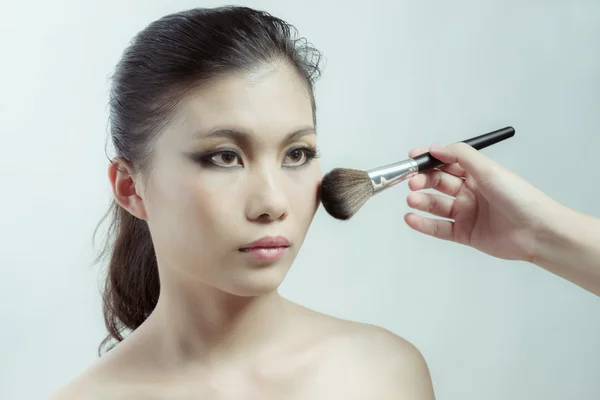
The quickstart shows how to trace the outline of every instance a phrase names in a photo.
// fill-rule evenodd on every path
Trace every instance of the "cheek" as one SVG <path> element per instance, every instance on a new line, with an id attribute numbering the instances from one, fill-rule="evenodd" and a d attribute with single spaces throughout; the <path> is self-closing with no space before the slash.
<path id="1" fill-rule="evenodd" d="M 222 192 L 235 191 L 240 188 L 244 181 L 244 177 L 243 170 L 238 168 L 220 169 L 205 169 L 191 176 L 188 183 L 193 187 L 197 187 L 207 192 L 217 193 Z"/>
<path id="2" fill-rule="evenodd" d="M 320 203 L 319 196 L 319 189 L 321 177 L 320 170 L 315 168 L 310 172 L 312 173 L 300 174 L 294 179 L 294 183 L 290 192 L 290 203 L 295 214 L 301 216 L 303 222 L 310 223 Z"/>
<path id="3" fill-rule="evenodd" d="M 221 226 L 232 220 L 232 210 L 240 210 L 239 195 L 243 181 L 240 173 L 209 171 L 181 171 L 178 175 L 163 176 L 155 182 L 150 198 L 150 217 L 158 229 L 167 231 L 171 235 L 187 237 L 192 236 L 198 241 L 198 236 L 212 236 L 207 233 L 226 228 Z"/>
<path id="4" fill-rule="evenodd" d="M 239 222 L 237 212 L 243 210 L 242 201 L 240 194 L 243 190 L 243 181 L 241 173 L 231 172 L 217 172 L 205 171 L 186 183 L 187 200 L 185 205 L 187 209 L 180 216 L 195 225 L 197 230 L 218 238 L 222 231 L 231 231 L 231 225 Z"/>

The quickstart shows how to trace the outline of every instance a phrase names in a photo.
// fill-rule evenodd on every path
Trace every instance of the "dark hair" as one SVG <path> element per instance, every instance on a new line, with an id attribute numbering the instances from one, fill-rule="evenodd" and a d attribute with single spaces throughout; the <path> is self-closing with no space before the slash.
<path id="1" fill-rule="evenodd" d="M 112 80 L 109 108 L 110 134 L 117 156 L 129 161 L 137 171 L 146 171 L 151 167 L 153 142 L 187 92 L 202 83 L 224 74 L 239 71 L 249 71 L 274 62 L 283 62 L 294 68 L 306 84 L 311 98 L 314 122 L 316 111 L 313 87 L 320 74 L 321 54 L 304 39 L 296 37 L 293 26 L 265 12 L 245 7 L 229 6 L 209 9 L 198 8 L 167 15 L 153 22 L 135 36 L 117 65 Z M 111 216 L 106 244 L 98 259 L 110 256 L 103 296 L 103 312 L 108 335 L 100 344 L 99 351 L 111 341 L 122 342 L 124 330 L 133 331 L 141 325 L 154 309 L 158 301 L 160 286 L 155 252 L 147 223 L 133 216 L 114 201 L 101 222 Z"/>

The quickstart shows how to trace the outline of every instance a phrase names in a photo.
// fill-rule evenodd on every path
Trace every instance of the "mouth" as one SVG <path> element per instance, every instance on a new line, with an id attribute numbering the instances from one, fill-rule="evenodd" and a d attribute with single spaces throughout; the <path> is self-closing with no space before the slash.
<path id="1" fill-rule="evenodd" d="M 253 258 L 263 261 L 272 261 L 281 258 L 290 246 L 290 242 L 287 238 L 280 236 L 275 237 L 267 236 L 244 246 L 239 249 L 240 252 L 247 254 Z"/>

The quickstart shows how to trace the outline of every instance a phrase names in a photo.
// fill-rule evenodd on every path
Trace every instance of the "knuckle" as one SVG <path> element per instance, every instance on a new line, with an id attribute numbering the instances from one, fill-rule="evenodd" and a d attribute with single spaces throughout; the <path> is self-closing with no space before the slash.
<path id="1" fill-rule="evenodd" d="M 439 227 L 437 223 L 433 222 L 432 223 L 432 234 L 433 236 L 438 237 L 439 235 Z"/>
<path id="2" fill-rule="evenodd" d="M 460 151 L 462 151 L 467 150 L 471 148 L 471 146 L 463 142 L 459 142 L 454 144 L 453 143 L 454 148 Z"/>
<path id="3" fill-rule="evenodd" d="M 435 197 L 431 196 L 429 196 L 429 198 L 427 210 L 428 212 L 432 212 L 436 209 L 437 205 L 437 200 Z"/>
<path id="4" fill-rule="evenodd" d="M 432 180 L 433 180 L 432 185 L 435 190 L 440 189 L 443 185 L 443 176 L 441 173 L 437 172 L 433 175 Z"/>

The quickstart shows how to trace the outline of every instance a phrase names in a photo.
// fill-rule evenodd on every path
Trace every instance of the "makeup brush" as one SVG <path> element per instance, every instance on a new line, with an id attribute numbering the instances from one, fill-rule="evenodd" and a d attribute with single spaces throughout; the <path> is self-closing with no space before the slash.
<path id="1" fill-rule="evenodd" d="M 323 177 L 320 190 L 321 202 L 328 213 L 335 218 L 341 220 L 348 220 L 374 195 L 398 183 L 406 180 L 420 173 L 437 168 L 444 164 L 428 152 L 419 156 L 376 168 L 368 171 L 340 168 L 333 169 Z M 479 150 L 514 136 L 515 132 L 514 127 L 507 127 L 462 141 L 478 150 Z"/>

